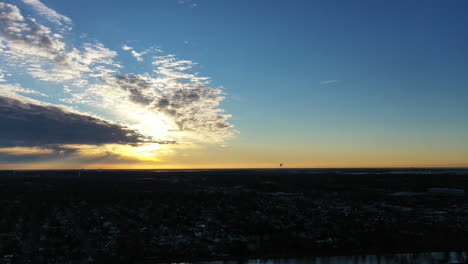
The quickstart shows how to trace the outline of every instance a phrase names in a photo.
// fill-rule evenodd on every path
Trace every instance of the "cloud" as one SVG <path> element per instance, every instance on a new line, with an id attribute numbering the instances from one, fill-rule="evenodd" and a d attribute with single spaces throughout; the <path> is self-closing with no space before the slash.
<path id="1" fill-rule="evenodd" d="M 0 69 L 0 82 L 6 82 L 4 70 Z"/>
<path id="2" fill-rule="evenodd" d="M 121 67 L 112 60 L 118 54 L 106 48 L 101 43 L 84 43 L 81 49 L 72 47 L 66 43 L 63 36 L 57 33 L 53 33 L 52 29 L 40 24 L 34 19 L 23 16 L 17 6 L 0 2 L 0 40 L 3 44 L 0 48 L 0 54 L 4 56 L 6 62 L 9 66 L 16 67 L 26 68 L 30 75 L 40 80 L 57 82 L 61 82 L 74 79 L 78 83 L 86 83 L 87 74 L 89 75 L 101 73 L 99 66 L 106 65 L 107 69 Z"/>
<path id="3" fill-rule="evenodd" d="M 201 143 L 217 143 L 229 138 L 234 134 L 233 127 L 229 122 L 230 115 L 224 113 L 220 105 L 225 95 L 223 88 L 210 86 L 210 78 L 199 75 L 194 69 L 198 63 L 188 60 L 183 60 L 172 54 L 166 54 L 157 47 L 150 47 L 140 52 L 127 45 L 120 47 L 137 59 L 130 67 L 138 70 L 143 60 L 149 60 L 144 65 L 152 69 L 135 73 L 126 72 L 125 67 L 117 61 L 119 55 L 117 51 L 111 50 L 98 41 L 88 41 L 83 37 L 76 41 L 69 37 L 68 20 L 36 0 L 22 0 L 35 8 L 36 13 L 56 23 L 42 24 L 30 14 L 25 14 L 15 5 L 0 2 L 0 62 L 2 66 L 0 73 L 0 119 L 2 128 L 0 132 L 0 154 L 5 155 L 28 157 L 32 160 L 60 157 L 72 160 L 78 156 L 84 162 L 102 158 L 107 162 L 130 160 L 156 161 L 163 151 L 159 146 L 166 146 L 178 150 Z M 79 112 L 76 108 L 98 114 L 106 119 Z M 53 105 L 36 100 L 72 105 L 74 109 L 61 105 Z M 22 88 L 22 82 L 28 83 L 28 88 Z M 30 87 L 32 83 L 38 87 Z M 177 142 L 177 145 L 167 144 Z"/>
<path id="4" fill-rule="evenodd" d="M 127 50 L 131 50 L 134 48 L 127 45 L 123 45 L 121 46 L 122 50 L 129 51 Z"/>
<path id="5" fill-rule="evenodd" d="M 16 84 L 0 84 L 0 96 L 3 95 L 10 96 L 14 96 L 18 94 L 29 94 L 36 95 L 44 97 L 49 97 L 49 96 L 41 92 L 30 89 L 24 88 Z"/>
<path id="6" fill-rule="evenodd" d="M 52 160 L 61 159 L 75 155 L 77 151 L 76 149 L 70 149 L 57 146 L 50 146 L 46 147 L 0 147 L 0 162 L 7 163 L 23 163 L 46 162 Z"/>
<path id="7" fill-rule="evenodd" d="M 133 47 L 126 45 L 122 45 L 121 48 L 125 51 L 130 51 L 130 54 L 139 62 L 140 62 L 144 61 L 143 56 L 153 52 L 163 52 L 163 51 L 156 47 L 151 47 L 141 52 L 137 52 Z"/>
<path id="8" fill-rule="evenodd" d="M 190 7 L 195 8 L 198 6 L 198 3 L 193 0 L 179 0 L 176 2 L 180 5 L 185 5 Z"/>
<path id="9" fill-rule="evenodd" d="M 222 140 L 232 135 L 231 129 L 232 125 L 227 121 L 231 115 L 223 114 L 223 110 L 218 107 L 224 98 L 223 91 L 219 88 L 210 87 L 206 82 L 208 78 L 185 72 L 187 70 L 191 69 L 195 63 L 188 60 L 179 60 L 173 55 L 155 57 L 154 65 L 158 65 L 155 71 L 160 75 L 154 78 L 149 76 L 137 75 L 129 75 L 121 74 L 116 76 L 112 83 L 123 90 L 128 92 L 128 98 L 133 102 L 139 104 L 156 113 L 162 113 L 176 124 L 175 130 L 197 133 L 211 139 Z"/>
<path id="10" fill-rule="evenodd" d="M 151 84 L 147 81 L 145 81 L 143 77 L 139 76 L 134 76 L 123 74 L 119 74 L 115 76 L 115 83 L 116 87 L 119 87 L 128 92 L 128 98 L 133 102 L 140 104 L 147 105 L 151 103 L 153 99 L 148 95 L 147 97 L 144 93 L 151 88 Z M 113 81 L 110 82 L 113 83 Z"/>
<path id="11" fill-rule="evenodd" d="M 22 101 L 16 98 L 11 98 L 0 96 L 0 117 L 2 129 L 0 131 L 0 147 L 29 147 L 59 145 L 70 144 L 86 144 L 97 145 L 114 143 L 115 144 L 133 144 L 144 143 L 154 141 L 136 131 L 122 125 L 118 124 L 85 114 L 74 112 L 59 106 L 35 104 L 33 101 Z"/>
<path id="12" fill-rule="evenodd" d="M 319 84 L 324 85 L 335 83 L 339 81 L 337 80 L 328 80 L 324 81 L 319 82 L 321 83 Z"/>
<path id="13" fill-rule="evenodd" d="M 85 102 L 106 109 L 111 109 L 116 118 L 133 124 L 149 135 L 157 135 L 162 138 L 180 141 L 194 140 L 207 143 L 220 142 L 230 137 L 234 134 L 232 130 L 233 126 L 228 121 L 231 116 L 224 113 L 220 106 L 224 98 L 224 91 L 220 88 L 209 86 L 209 77 L 202 77 L 195 73 L 191 72 L 192 68 L 196 63 L 189 60 L 180 60 L 174 55 L 170 54 L 162 56 L 153 56 L 154 74 L 147 73 L 143 74 L 133 74 L 119 73 L 101 78 L 101 83 L 90 86 L 86 91 L 75 95 L 66 101 L 72 103 L 80 103 Z"/>
<path id="14" fill-rule="evenodd" d="M 59 25 L 63 25 L 63 23 L 67 24 L 71 24 L 72 20 L 69 18 L 56 12 L 55 10 L 51 9 L 44 4 L 38 0 L 23 0 L 23 2 L 30 5 L 41 15 L 45 17 L 49 20 Z"/>
<path id="15" fill-rule="evenodd" d="M 143 57 L 144 53 L 138 53 L 137 51 L 133 50 L 132 49 L 131 53 L 137 60 L 138 61 L 142 62 L 143 60 L 142 55 Z"/>
<path id="16" fill-rule="evenodd" d="M 8 48 L 10 48 L 9 53 L 18 56 L 22 55 L 25 56 L 37 54 L 37 56 L 46 57 L 59 62 L 63 60 L 60 56 L 65 48 L 65 43 L 61 42 L 61 36 L 52 34 L 50 29 L 39 24 L 34 20 L 23 16 L 17 6 L 0 2 L 0 39 L 6 42 Z"/>
<path id="17" fill-rule="evenodd" d="M 222 114 L 222 110 L 218 108 L 219 103 L 224 99 L 222 90 L 201 85 L 196 85 L 191 87 L 187 87 L 171 90 L 167 90 L 156 100 L 152 103 L 151 107 L 157 111 L 163 112 L 173 118 L 179 130 L 197 132 L 204 134 L 216 135 L 219 137 L 227 136 L 230 134 L 228 130 L 232 126 L 226 121 L 231 115 Z"/>

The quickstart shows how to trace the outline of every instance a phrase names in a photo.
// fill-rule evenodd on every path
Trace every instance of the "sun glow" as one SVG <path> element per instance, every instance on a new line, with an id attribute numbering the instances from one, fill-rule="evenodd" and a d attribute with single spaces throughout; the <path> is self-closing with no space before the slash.
<path id="1" fill-rule="evenodd" d="M 170 141 L 174 140 L 173 136 L 176 125 L 168 118 L 162 114 L 154 112 L 140 105 L 132 103 L 124 102 L 113 113 L 117 118 L 126 122 L 131 128 L 136 130 L 145 135 L 150 137 L 155 140 Z"/>
<path id="2" fill-rule="evenodd" d="M 160 161 L 159 154 L 160 156 L 161 145 L 156 143 L 149 143 L 151 144 L 147 144 L 140 146 L 132 147 L 134 146 L 119 146 L 121 147 L 116 149 L 118 153 L 125 157 L 133 157 L 139 160 L 144 161 Z"/>
<path id="3" fill-rule="evenodd" d="M 0 153 L 7 153 L 11 155 L 30 155 L 37 154 L 41 155 L 48 154 L 53 154 L 55 150 L 45 148 L 33 147 L 10 147 L 8 148 L 0 148 Z"/>
<path id="4" fill-rule="evenodd" d="M 76 150 L 79 156 L 95 158 L 101 158 L 112 157 L 117 160 L 124 161 L 124 160 L 143 161 L 147 161 L 156 162 L 161 161 L 161 156 L 165 156 L 171 153 L 170 146 L 168 144 L 150 143 L 143 143 L 145 144 L 131 145 L 111 144 L 107 144 L 98 146 L 94 145 L 63 145 L 64 148 Z"/>

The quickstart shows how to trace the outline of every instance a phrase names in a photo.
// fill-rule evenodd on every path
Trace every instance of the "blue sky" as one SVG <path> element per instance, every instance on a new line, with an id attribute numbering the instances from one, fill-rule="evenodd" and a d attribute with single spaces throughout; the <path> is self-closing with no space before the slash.
<path id="1" fill-rule="evenodd" d="M 129 5 L 127 1 L 84 1 L 72 3 L 50 0 L 50 5 L 73 17 L 79 30 L 99 39 L 113 49 L 129 40 L 135 40 L 135 46 L 144 47 L 155 44 L 184 58 L 190 58 L 204 67 L 199 70 L 213 77 L 213 84 L 225 86 L 230 96 L 225 104 L 236 121 L 253 127 L 259 120 L 280 125 L 286 120 L 296 122 L 320 120 L 322 115 L 329 113 L 344 116 L 342 122 L 355 118 L 374 121 L 375 117 L 399 114 L 397 121 L 417 124 L 418 120 L 436 118 L 442 114 L 448 118 L 468 113 L 464 104 L 468 97 L 468 50 L 466 28 L 468 24 L 466 1 L 260 1 L 195 1 L 199 5 L 195 8 L 172 1 L 137 1 Z M 338 81 L 327 85 L 319 84 L 328 80 Z"/>
<path id="2" fill-rule="evenodd" d="M 274 147 L 275 152 L 303 150 L 300 155 L 318 155 L 307 151 L 313 148 L 324 149 L 328 145 L 335 150 L 338 164 L 355 162 L 343 148 L 365 148 L 367 157 L 373 151 L 387 151 L 401 163 L 411 148 L 417 154 L 433 151 L 443 153 L 450 151 L 458 153 L 452 162 L 458 164 L 464 159 L 468 160 L 468 153 L 458 148 L 468 146 L 468 66 L 467 1 L 461 1 L 248 1 L 200 0 L 182 1 L 172 0 L 148 1 L 92 0 L 71 1 L 43 0 L 43 4 L 73 20 L 73 41 L 77 42 L 95 39 L 111 50 L 119 51 L 119 59 L 128 72 L 144 72 L 149 65 L 138 63 L 128 54 L 121 54 L 121 46 L 125 44 L 139 51 L 155 46 L 181 59 L 197 62 L 193 69 L 203 76 L 210 76 L 212 87 L 223 87 L 227 97 L 220 105 L 231 116 L 230 121 L 240 133 L 222 143 L 234 148 L 235 156 L 253 152 Z M 419 161 L 414 164 L 428 164 L 437 160 L 438 155 Z M 302 158 L 299 166 L 307 166 L 307 158 Z M 452 163 L 447 159 L 438 165 Z M 332 153 L 328 162 L 333 163 Z"/>

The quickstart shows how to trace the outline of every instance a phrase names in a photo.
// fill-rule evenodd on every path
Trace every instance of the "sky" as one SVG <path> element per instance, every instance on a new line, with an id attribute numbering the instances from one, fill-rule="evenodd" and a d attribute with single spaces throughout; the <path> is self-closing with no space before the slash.
<path id="1" fill-rule="evenodd" d="M 89 0 L 71 1 L 49 0 L 7 0 L 0 3 L 0 169 L 69 169 L 230 168 L 275 168 L 281 163 L 290 168 L 355 167 L 468 167 L 468 2 L 462 0 L 438 1 L 304 0 L 279 1 L 273 0 L 136 0 L 131 2 L 119 0 Z"/>

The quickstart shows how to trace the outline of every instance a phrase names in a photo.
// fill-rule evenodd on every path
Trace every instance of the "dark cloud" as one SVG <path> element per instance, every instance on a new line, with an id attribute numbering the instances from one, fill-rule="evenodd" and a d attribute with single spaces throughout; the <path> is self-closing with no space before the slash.
<path id="1" fill-rule="evenodd" d="M 90 116 L 71 112 L 55 106 L 41 105 L 34 104 L 10 98 L 0 96 L 0 132 L 0 147 L 27 146 L 40 146 L 70 144 L 82 144 L 97 145 L 114 143 L 117 144 L 136 144 L 151 141 L 149 139 L 138 132 L 127 127 Z M 157 142 L 160 143 L 170 143 L 168 142 Z"/>
<path id="2" fill-rule="evenodd" d="M 216 107 L 223 98 L 220 94 L 220 90 L 204 86 L 185 87 L 187 88 L 169 90 L 162 93 L 160 98 L 152 105 L 153 109 L 163 112 L 172 117 L 180 130 L 189 131 L 224 131 L 228 129 L 232 126 L 226 120 L 230 116 L 218 114 L 222 111 Z"/>
<path id="3" fill-rule="evenodd" d="M 79 148 L 70 148 L 59 146 L 48 146 L 45 148 L 30 148 L 33 150 L 30 153 L 26 152 L 31 149 L 27 148 L 24 152 L 15 152 L 15 148 L 9 149 L 4 149 L 0 148 L 0 163 L 18 164 L 29 163 L 47 163 L 54 162 L 74 164 L 77 163 L 83 164 L 90 163 L 99 163 L 114 164 L 141 162 L 138 158 L 124 157 L 115 153 L 113 153 L 104 149 L 97 155 L 86 155 L 86 153 L 80 153 Z"/>
<path id="4" fill-rule="evenodd" d="M 15 151 L 6 151 L 0 148 L 0 162 L 7 163 L 32 163 L 49 162 L 47 161 L 62 159 L 74 156 L 78 151 L 77 149 L 73 149 L 57 146 L 49 146 L 43 149 L 45 151 L 41 152 L 41 148 L 37 148 L 34 150 L 40 150 L 37 152 L 33 152 L 35 151 L 29 153 L 25 152 L 15 153 Z"/>
<path id="5" fill-rule="evenodd" d="M 145 105 L 151 104 L 152 99 L 148 98 L 143 95 L 143 91 L 148 89 L 152 86 L 147 82 L 136 76 L 132 76 L 123 74 L 119 74 L 115 76 L 116 84 L 121 88 L 129 92 L 129 99 L 133 102 Z"/>

